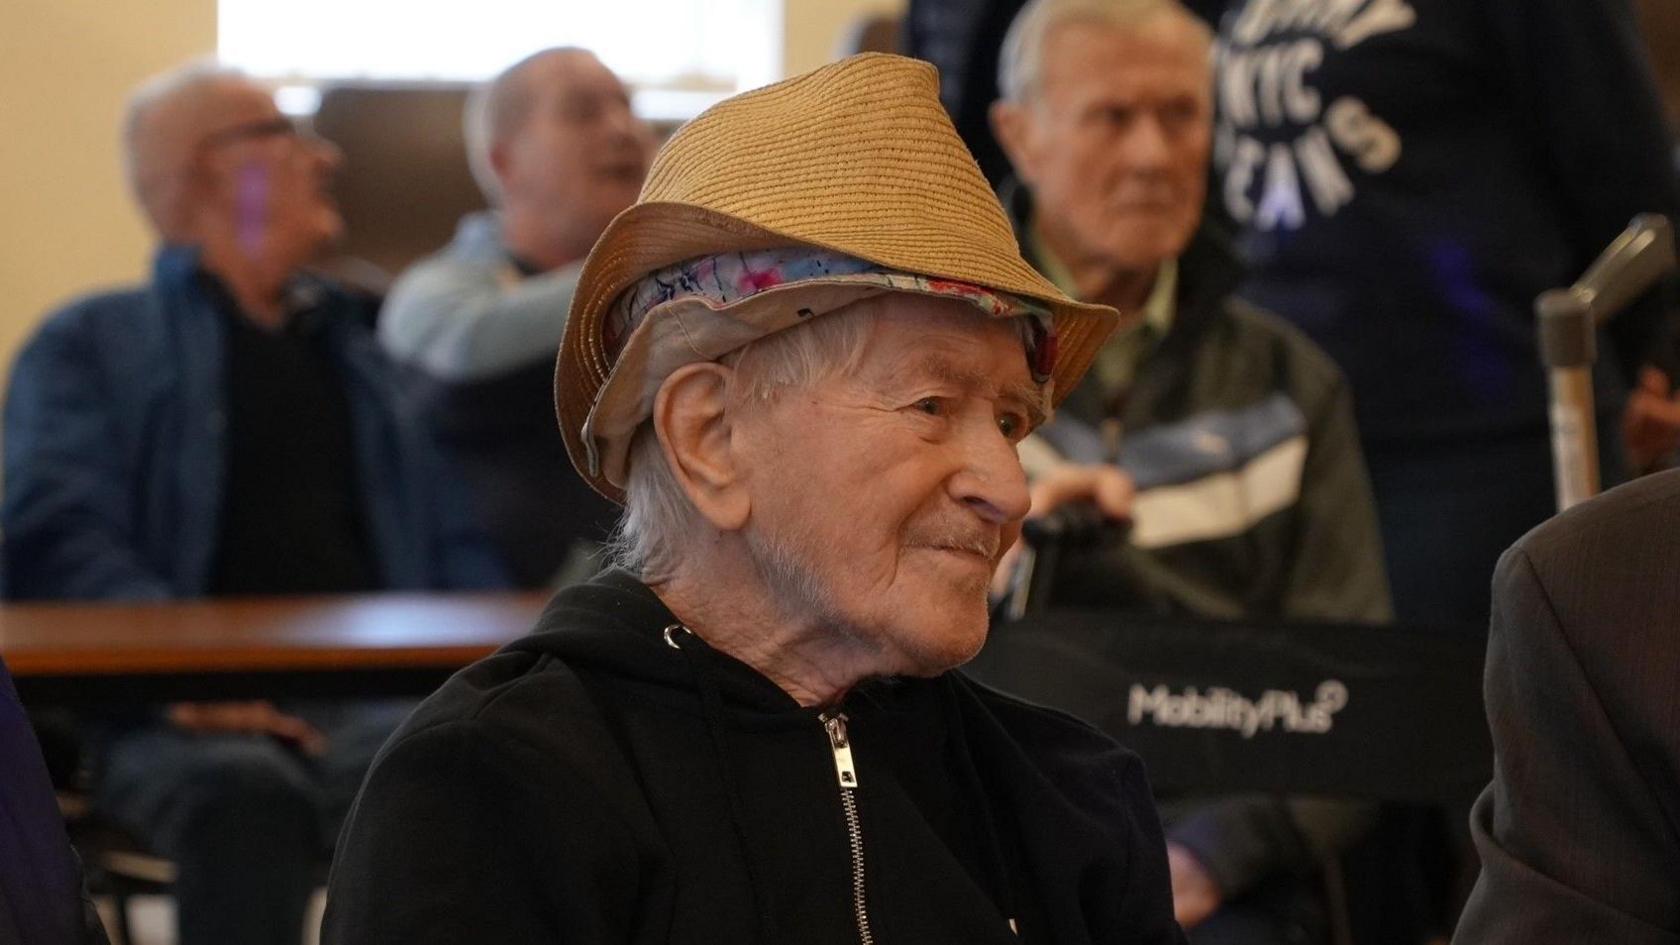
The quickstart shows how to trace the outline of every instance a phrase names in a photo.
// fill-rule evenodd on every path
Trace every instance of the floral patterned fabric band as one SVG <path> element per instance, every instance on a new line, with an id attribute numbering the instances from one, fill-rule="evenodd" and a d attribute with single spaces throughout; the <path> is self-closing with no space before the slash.
<path id="1" fill-rule="evenodd" d="M 770 289 L 800 283 L 877 285 L 892 290 L 954 298 L 969 303 L 990 317 L 1018 317 L 1031 373 L 1036 383 L 1048 382 L 1055 364 L 1056 346 L 1053 319 L 1048 307 L 1028 299 L 966 283 L 895 271 L 854 257 L 814 247 L 788 247 L 750 252 L 733 252 L 691 259 L 651 273 L 626 289 L 606 315 L 602 323 L 603 343 L 608 356 L 616 360 L 625 343 L 653 309 L 670 301 L 698 297 L 717 309 Z"/>

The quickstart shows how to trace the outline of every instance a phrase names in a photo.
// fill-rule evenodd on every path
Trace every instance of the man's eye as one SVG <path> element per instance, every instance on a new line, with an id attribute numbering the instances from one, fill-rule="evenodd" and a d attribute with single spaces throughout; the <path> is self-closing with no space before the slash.
<path id="1" fill-rule="evenodd" d="M 1025 434 L 1027 427 L 1027 421 L 1022 417 L 1011 414 L 1006 414 L 998 418 L 998 427 L 1000 431 L 1007 439 L 1014 441 Z"/>
<path id="2" fill-rule="evenodd" d="M 1200 109 L 1196 104 L 1188 102 L 1175 102 L 1163 108 L 1160 114 L 1160 119 L 1163 126 L 1169 130 L 1178 130 L 1190 125 L 1200 117 Z"/>
<path id="3" fill-rule="evenodd" d="M 928 397 L 917 401 L 913 405 L 913 409 L 931 416 L 942 416 L 945 412 L 944 404 L 939 398 Z"/>
<path id="4" fill-rule="evenodd" d="M 1129 127 L 1133 122 L 1135 115 L 1134 109 L 1123 107 L 1110 107 L 1102 110 L 1100 116 L 1103 124 L 1112 128 L 1122 128 Z"/>

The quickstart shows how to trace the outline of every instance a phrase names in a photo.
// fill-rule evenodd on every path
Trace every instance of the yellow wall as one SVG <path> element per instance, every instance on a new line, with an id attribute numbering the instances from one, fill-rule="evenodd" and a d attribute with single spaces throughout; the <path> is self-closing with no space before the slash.
<path id="1" fill-rule="evenodd" d="M 0 20 L 0 379 L 8 372 L 15 350 L 48 310 L 82 291 L 142 278 L 150 255 L 150 240 L 123 186 L 118 145 L 118 124 L 127 91 L 144 78 L 191 57 L 214 51 L 216 0 L 4 0 Z M 902 9 L 904 0 L 785 0 L 784 70 L 800 71 L 830 60 L 839 34 L 861 12 Z"/>
<path id="2" fill-rule="evenodd" d="M 127 90 L 148 76 L 182 60 L 214 50 L 216 0 L 5 0 L 0 17 L 0 224 L 0 371 L 9 370 L 14 350 L 50 307 L 92 287 L 132 280 L 144 274 L 150 242 L 122 184 L 117 129 Z"/>
<path id="3" fill-rule="evenodd" d="M 907 0 L 784 0 L 784 73 L 790 75 L 805 71 L 833 60 L 839 38 L 859 17 L 875 13 L 901 13 L 907 8 Z"/>

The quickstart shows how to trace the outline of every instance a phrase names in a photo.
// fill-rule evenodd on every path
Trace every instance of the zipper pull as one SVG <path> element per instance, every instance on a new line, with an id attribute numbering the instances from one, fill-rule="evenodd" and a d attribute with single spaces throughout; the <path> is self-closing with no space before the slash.
<path id="1" fill-rule="evenodd" d="M 834 758 L 839 784 L 844 789 L 858 788 L 859 784 L 849 742 L 846 726 L 847 717 L 842 713 L 820 715 L 820 717 L 828 736 Z"/>

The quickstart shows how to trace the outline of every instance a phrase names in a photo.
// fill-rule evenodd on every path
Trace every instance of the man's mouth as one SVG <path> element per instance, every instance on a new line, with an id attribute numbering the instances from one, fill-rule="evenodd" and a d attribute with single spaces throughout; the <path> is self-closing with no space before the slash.
<path id="1" fill-rule="evenodd" d="M 1111 202 L 1109 206 L 1113 212 L 1127 214 L 1149 214 L 1162 215 L 1175 212 L 1179 205 L 1176 201 L 1161 199 L 1124 199 Z"/>
<path id="2" fill-rule="evenodd" d="M 976 536 L 966 538 L 945 538 L 917 543 L 914 547 L 968 557 L 989 565 L 996 560 L 999 549 L 1000 539 L 996 536 Z"/>

